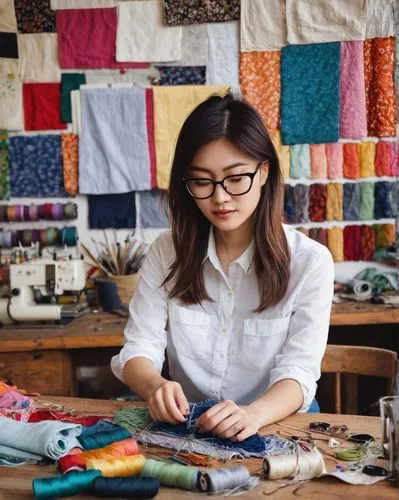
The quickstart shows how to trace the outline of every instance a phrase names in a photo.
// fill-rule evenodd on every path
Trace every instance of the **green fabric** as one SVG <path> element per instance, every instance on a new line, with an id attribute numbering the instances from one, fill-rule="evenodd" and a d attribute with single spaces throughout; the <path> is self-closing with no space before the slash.
<path id="1" fill-rule="evenodd" d="M 373 220 L 374 216 L 374 183 L 370 182 L 366 182 L 364 183 L 360 183 L 360 201 L 359 220 Z"/>
<path id="2" fill-rule="evenodd" d="M 374 294 L 379 294 L 383 292 L 393 290 L 398 292 L 398 277 L 396 272 L 379 271 L 375 268 L 366 268 L 355 276 L 355 280 L 361 280 L 368 281 L 372 283 L 372 290 Z"/>
<path id="3" fill-rule="evenodd" d="M 86 84 L 86 76 L 82 73 L 63 73 L 61 79 L 61 119 L 63 122 L 70 123 L 72 122 L 71 101 L 70 94 L 72 90 L 78 90 L 82 84 Z"/>
<path id="4" fill-rule="evenodd" d="M 10 167 L 9 163 L 8 142 L 8 134 L 7 130 L 0 130 L 0 199 L 4 200 L 8 200 L 10 196 Z"/>

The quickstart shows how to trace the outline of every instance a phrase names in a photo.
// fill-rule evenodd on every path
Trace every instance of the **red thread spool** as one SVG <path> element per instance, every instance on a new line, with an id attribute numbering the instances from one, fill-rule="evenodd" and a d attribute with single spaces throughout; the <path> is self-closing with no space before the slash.
<path id="1" fill-rule="evenodd" d="M 52 215 L 53 204 L 49 203 L 45 203 L 47 204 L 44 204 L 44 219 L 49 220 L 53 220 L 53 213 Z"/>

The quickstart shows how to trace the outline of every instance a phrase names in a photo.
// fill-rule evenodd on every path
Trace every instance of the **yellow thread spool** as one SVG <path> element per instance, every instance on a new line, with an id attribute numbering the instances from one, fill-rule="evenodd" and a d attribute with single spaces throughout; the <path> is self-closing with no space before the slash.
<path id="1" fill-rule="evenodd" d="M 116 458 L 107 460 L 101 459 L 89 459 L 86 465 L 86 470 L 93 469 L 100 470 L 104 477 L 123 477 L 138 476 L 141 472 L 144 466 L 145 458 L 142 454 L 136 456 Z"/>

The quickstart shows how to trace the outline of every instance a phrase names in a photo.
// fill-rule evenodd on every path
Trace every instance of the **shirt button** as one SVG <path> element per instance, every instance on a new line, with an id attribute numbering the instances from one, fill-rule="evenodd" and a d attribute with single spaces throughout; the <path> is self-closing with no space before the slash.
<path id="1" fill-rule="evenodd" d="M 222 333 L 226 333 L 226 329 L 224 327 L 222 330 Z"/>

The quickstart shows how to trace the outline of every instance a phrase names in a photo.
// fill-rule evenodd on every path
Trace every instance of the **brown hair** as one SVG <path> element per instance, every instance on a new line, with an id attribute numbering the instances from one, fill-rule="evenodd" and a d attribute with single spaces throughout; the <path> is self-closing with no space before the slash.
<path id="1" fill-rule="evenodd" d="M 259 287 L 260 303 L 255 312 L 262 311 L 278 303 L 283 297 L 286 291 L 290 274 L 290 252 L 282 225 L 283 215 L 283 183 L 276 150 L 258 112 L 246 102 L 228 95 L 225 97 L 213 96 L 202 103 L 188 116 L 180 132 L 176 146 L 171 175 L 168 197 L 172 228 L 172 234 L 176 258 L 164 283 L 176 279 L 169 294 L 169 298 L 178 298 L 187 304 L 200 303 L 204 300 L 212 300 L 206 291 L 203 272 L 203 262 L 206 255 L 211 224 L 201 212 L 188 192 L 183 180 L 196 153 L 202 146 L 218 139 L 225 138 L 245 153 L 260 161 L 267 161 L 269 166 L 268 178 L 261 190 L 261 196 L 254 214 L 253 236 L 255 245 L 254 262 Z"/>

